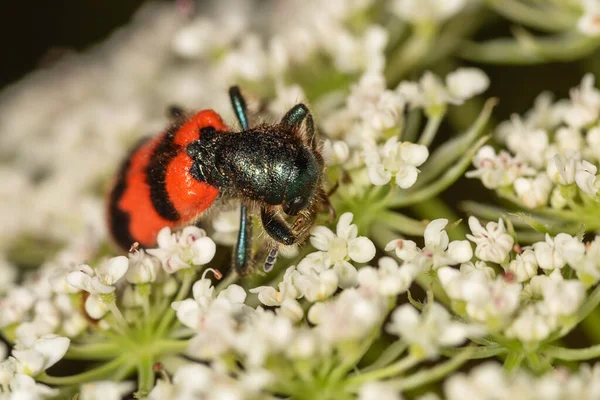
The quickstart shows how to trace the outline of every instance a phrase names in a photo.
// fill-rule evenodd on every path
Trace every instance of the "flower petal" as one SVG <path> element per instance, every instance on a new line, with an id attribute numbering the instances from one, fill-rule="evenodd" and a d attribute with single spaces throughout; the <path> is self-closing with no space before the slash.
<path id="1" fill-rule="evenodd" d="M 372 241 L 366 237 L 362 236 L 348 241 L 348 255 L 353 261 L 361 263 L 365 263 L 369 261 L 374 258 L 376 251 L 375 247 Z"/>

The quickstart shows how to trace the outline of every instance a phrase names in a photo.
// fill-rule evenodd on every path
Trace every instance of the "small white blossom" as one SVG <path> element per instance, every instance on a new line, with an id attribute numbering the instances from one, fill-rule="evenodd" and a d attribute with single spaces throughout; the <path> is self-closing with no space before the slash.
<path id="1" fill-rule="evenodd" d="M 147 283 L 156 281 L 160 268 L 160 264 L 156 258 L 147 256 L 144 251 L 145 250 L 141 250 L 136 250 L 129 255 L 129 267 L 125 276 L 127 281 L 134 284 Z"/>
<path id="2" fill-rule="evenodd" d="M 443 266 L 459 264 L 468 261 L 472 258 L 473 254 L 471 246 L 467 240 L 459 240 L 450 242 L 447 232 L 444 229 L 448 223 L 448 219 L 437 219 L 430 222 L 426 228 L 424 234 L 425 246 L 419 250 L 413 241 L 400 239 L 389 242 L 384 249 L 387 251 L 395 250 L 397 257 L 409 263 L 414 263 L 424 270 L 437 269 Z"/>
<path id="3" fill-rule="evenodd" d="M 598 192 L 598 188 L 599 184 L 597 176 L 596 177 L 597 168 L 596 166 L 587 161 L 584 160 L 577 164 L 575 176 L 575 181 L 578 187 L 588 194 L 594 195 Z"/>
<path id="4" fill-rule="evenodd" d="M 252 293 L 257 293 L 259 301 L 263 304 L 269 306 L 279 306 L 277 312 L 287 316 L 294 321 L 300 320 L 303 316 L 303 311 L 301 306 L 296 299 L 302 295 L 294 284 L 294 280 L 297 279 L 298 273 L 293 266 L 287 269 L 282 280 L 278 286 L 279 291 L 270 286 L 261 286 L 248 290 Z"/>
<path id="5" fill-rule="evenodd" d="M 544 280 L 542 284 L 543 303 L 551 315 L 560 317 L 574 315 L 582 304 L 585 299 L 586 293 L 585 287 L 583 283 L 577 280 L 564 280 L 558 273 L 556 278 Z"/>
<path id="6" fill-rule="evenodd" d="M 518 177 L 535 175 L 536 171 L 523 162 L 504 151 L 499 152 L 497 155 L 493 147 L 487 145 L 480 148 L 473 159 L 473 164 L 477 170 L 472 171 L 468 171 L 465 175 L 470 178 L 480 178 L 485 188 L 494 189 L 505 186 L 511 185 Z"/>
<path id="7" fill-rule="evenodd" d="M 531 248 L 526 248 L 521 254 L 517 254 L 514 260 L 510 261 L 507 270 L 514 273 L 517 282 L 523 282 L 527 281 L 533 277 L 537 275 L 538 267 L 537 261 L 535 253 Z"/>
<path id="8" fill-rule="evenodd" d="M 347 143 L 344 141 L 338 140 L 334 140 L 326 139 L 323 143 L 323 157 L 327 166 L 340 165 L 344 164 L 349 158 L 350 156 L 350 150 Z"/>
<path id="9" fill-rule="evenodd" d="M 575 183 L 575 176 L 580 159 L 580 153 L 571 151 L 563 155 L 561 154 L 555 154 L 548 162 L 546 170 L 547 174 L 554 183 L 565 185 L 569 185 Z"/>
<path id="10" fill-rule="evenodd" d="M 567 262 L 572 265 L 576 265 L 582 259 L 585 252 L 585 246 L 581 241 L 576 238 L 564 233 L 560 233 L 553 239 L 547 234 L 544 242 L 537 242 L 532 245 L 540 268 L 547 270 L 557 269 L 562 269 Z"/>
<path id="11" fill-rule="evenodd" d="M 421 315 L 411 304 L 405 304 L 399 307 L 392 313 L 391 320 L 386 329 L 389 333 L 396 334 L 411 347 L 411 352 L 418 357 L 435 358 L 439 353 L 439 348 L 457 346 L 464 342 L 469 336 L 479 336 L 484 332 L 477 327 L 452 320 L 451 314 L 443 307 L 437 303 L 432 303 L 427 305 Z"/>
<path id="12" fill-rule="evenodd" d="M 204 265 L 211 261 L 216 251 L 216 246 L 213 240 L 207 237 L 205 231 L 194 226 L 188 226 L 181 231 L 172 234 L 169 227 L 162 228 L 157 237 L 158 248 L 154 249 L 148 249 L 147 253 L 152 255 L 161 260 L 164 269 L 168 274 L 184 268 L 189 268 L 194 265 Z"/>
<path id="13" fill-rule="evenodd" d="M 235 312 L 243 308 L 244 302 L 246 297 L 246 293 L 243 288 L 234 284 L 229 286 L 218 294 L 218 296 L 214 297 L 214 288 L 210 280 L 204 277 L 195 283 L 192 288 L 193 295 L 193 299 L 188 299 L 181 301 L 172 303 L 172 308 L 176 310 L 177 318 L 185 325 L 193 329 L 202 329 L 204 323 L 205 315 L 211 307 L 221 308 L 223 313 L 228 312 Z"/>
<path id="14" fill-rule="evenodd" d="M 460 11 L 466 4 L 465 0 L 404 0 L 395 0 L 392 4 L 392 10 L 396 16 L 407 22 L 414 24 L 426 22 L 433 22 L 437 23 L 445 20 L 451 17 Z"/>
<path id="15" fill-rule="evenodd" d="M 398 142 L 398 137 L 391 137 L 380 149 L 373 143 L 365 146 L 365 162 L 368 168 L 369 178 L 374 185 L 381 186 L 387 184 L 393 176 L 397 185 L 404 189 L 410 188 L 416 182 L 419 171 L 417 167 L 421 165 L 427 160 L 429 153 L 426 146 L 414 144 L 409 142 Z"/>
<path id="16" fill-rule="evenodd" d="M 318 226 L 312 229 L 311 233 L 310 242 L 317 249 L 321 252 L 315 256 L 321 258 L 325 264 L 325 268 L 333 268 L 337 275 L 339 280 L 339 284 L 342 288 L 354 286 L 356 283 L 356 269 L 349 261 L 364 263 L 370 261 L 375 255 L 375 247 L 371 240 L 366 237 L 358 236 L 358 229 L 355 224 L 351 224 L 353 217 L 352 213 L 347 212 L 340 216 L 336 228 L 336 235 L 329 228 L 322 226 Z M 309 270 L 314 268 L 307 267 L 305 271 L 303 266 L 299 264 L 298 269 L 303 274 Z"/>
<path id="17" fill-rule="evenodd" d="M 600 112 L 600 92 L 594 86 L 594 76 L 588 72 L 583 78 L 580 86 L 576 88 L 571 89 L 570 94 L 571 102 L 564 112 L 564 121 L 570 126 L 574 128 L 580 128 L 589 125 L 598 119 Z"/>
<path id="18" fill-rule="evenodd" d="M 70 344 L 70 340 L 65 337 L 61 337 L 57 335 L 47 335 L 38 339 L 28 347 L 17 345 L 13 351 L 12 355 L 16 361 L 17 371 L 34 377 L 52 366 L 64 357 Z"/>
<path id="19" fill-rule="evenodd" d="M 95 295 L 106 294 L 114 292 L 116 288 L 115 284 L 127 273 L 129 262 L 126 256 L 118 256 L 105 261 L 93 270 L 90 266 L 84 264 L 79 266 L 79 271 L 70 272 L 66 278 L 68 283 L 74 287 L 88 292 Z"/>
<path id="20" fill-rule="evenodd" d="M 465 100 L 473 97 L 484 92 L 489 86 L 490 81 L 486 74 L 478 68 L 459 68 L 446 76 L 446 84 L 451 95 L 455 98 Z"/>
<path id="21" fill-rule="evenodd" d="M 581 0 L 580 2 L 583 7 L 583 13 L 580 17 L 577 22 L 577 27 L 580 32 L 587 36 L 596 37 L 600 35 L 600 25 L 599 21 L 600 17 L 600 5 L 597 0 Z"/>
<path id="22" fill-rule="evenodd" d="M 402 400 L 402 397 L 398 391 L 389 386 L 384 383 L 376 382 L 368 382 L 362 386 L 360 390 L 358 400 Z"/>
<path id="23" fill-rule="evenodd" d="M 465 236 L 476 244 L 475 254 L 480 260 L 494 262 L 500 264 L 506 260 L 512 248 L 514 241 L 511 235 L 506 232 L 503 220 L 499 218 L 498 223 L 494 222 L 489 222 L 484 229 L 477 218 L 470 216 L 468 222 L 471 230 L 473 234 Z"/>
<path id="24" fill-rule="evenodd" d="M 88 383 L 81 386 L 80 393 L 80 400 L 119 400 L 134 390 L 135 386 L 133 382 L 123 382 L 101 381 Z"/>
<path id="25" fill-rule="evenodd" d="M 408 290 L 413 282 L 420 272 L 420 268 L 416 265 L 409 263 L 405 263 L 399 266 L 397 262 L 392 257 L 383 257 L 378 260 L 379 268 L 367 267 L 361 268 L 358 273 L 358 280 L 360 287 L 372 290 L 384 296 L 395 296 Z"/>
<path id="26" fill-rule="evenodd" d="M 519 314 L 512 324 L 507 328 L 506 333 L 507 337 L 515 338 L 526 343 L 533 343 L 538 342 L 548 337 L 557 326 L 557 322 L 555 318 L 547 313 L 544 307 L 538 305 L 528 305 Z"/>
<path id="27" fill-rule="evenodd" d="M 519 159 L 524 161 L 536 168 L 542 168 L 546 163 L 545 154 L 549 146 L 549 139 L 546 130 L 537 128 L 529 123 L 524 122 L 518 115 L 512 114 L 510 120 L 500 124 L 498 128 L 498 133 L 501 138 L 506 144 L 509 150 L 515 154 Z"/>
<path id="28" fill-rule="evenodd" d="M 551 191 L 553 187 L 552 183 L 545 173 L 541 173 L 533 178 L 525 178 L 521 177 L 516 179 L 514 182 L 514 188 L 517 195 L 524 205 L 529 208 L 534 208 L 544 206 L 548 203 Z"/>

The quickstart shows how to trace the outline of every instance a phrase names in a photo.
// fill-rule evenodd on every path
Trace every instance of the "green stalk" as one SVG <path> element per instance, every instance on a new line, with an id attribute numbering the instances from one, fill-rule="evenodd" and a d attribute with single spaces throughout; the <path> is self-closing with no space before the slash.
<path id="1" fill-rule="evenodd" d="M 377 360 L 367 367 L 361 370 L 361 373 L 365 373 L 373 371 L 379 369 L 388 365 L 398 358 L 401 355 L 405 352 L 408 346 L 400 340 L 397 340 L 385 349 L 382 353 Z"/>
<path id="2" fill-rule="evenodd" d="M 433 141 L 443 120 L 445 115 L 445 111 L 430 117 L 426 125 L 423 133 L 420 138 L 418 143 L 425 146 L 429 147 Z"/>
<path id="3" fill-rule="evenodd" d="M 369 372 L 353 376 L 346 380 L 346 384 L 350 386 L 357 386 L 369 381 L 373 381 L 399 375 L 416 365 L 424 359 L 410 355 L 386 367 Z"/>
<path id="4" fill-rule="evenodd" d="M 66 359 L 81 360 L 94 360 L 111 359 L 117 357 L 121 352 L 120 346 L 113 342 L 104 342 L 102 343 L 94 343 L 78 345 L 71 344 L 65 356 Z"/>
<path id="5" fill-rule="evenodd" d="M 54 385 L 78 385 L 84 383 L 103 379 L 108 377 L 115 371 L 124 365 L 128 360 L 128 356 L 124 355 L 100 366 L 76 375 L 60 377 L 49 376 L 44 372 L 34 378 L 39 382 Z"/>
<path id="6" fill-rule="evenodd" d="M 175 310 L 169 305 L 173 302 L 180 301 L 189 293 L 195 274 L 188 271 L 185 272 L 182 283 L 178 292 L 176 296 L 172 301 L 168 303 L 168 307 L 164 315 L 160 320 L 160 322 L 156 330 L 156 337 L 163 337 L 167 329 L 172 322 L 175 316 Z"/>
<path id="7" fill-rule="evenodd" d="M 138 364 L 138 390 L 137 395 L 143 397 L 147 396 L 147 395 L 154 386 L 155 377 L 154 368 L 153 370 L 154 362 L 152 355 L 145 354 L 139 359 Z"/>
<path id="8" fill-rule="evenodd" d="M 565 348 L 557 346 L 549 346 L 543 349 L 542 351 L 544 355 L 557 359 L 568 361 L 576 361 L 589 360 L 595 358 L 600 357 L 600 345 L 596 345 L 585 348 L 579 349 L 573 349 Z"/>
<path id="9" fill-rule="evenodd" d="M 460 367 L 470 359 L 475 348 L 467 348 L 456 356 L 447 361 L 428 369 L 422 370 L 405 378 L 387 381 L 386 383 L 395 389 L 402 391 L 409 390 L 424 386 L 428 384 L 439 380 L 443 378 Z"/>

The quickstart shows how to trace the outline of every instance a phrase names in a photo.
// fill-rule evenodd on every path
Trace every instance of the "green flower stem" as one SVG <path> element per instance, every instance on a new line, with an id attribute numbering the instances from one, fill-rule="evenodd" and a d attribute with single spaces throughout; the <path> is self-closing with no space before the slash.
<path id="1" fill-rule="evenodd" d="M 550 4 L 549 6 L 539 7 L 533 6 L 523 1 L 511 0 L 487 0 L 486 4 L 496 12 L 502 15 L 508 19 L 533 28 L 549 32 L 561 32 L 572 28 L 576 21 L 576 16 L 568 12 L 569 11 L 566 7 L 560 8 L 554 7 Z"/>
<path id="2" fill-rule="evenodd" d="M 155 378 L 155 374 L 153 369 L 154 361 L 152 355 L 142 355 L 138 361 L 138 392 L 136 393 L 140 398 L 146 397 L 154 385 Z"/>
<path id="3" fill-rule="evenodd" d="M 399 141 L 416 142 L 419 131 L 423 117 L 422 109 L 416 108 L 409 111 L 404 128 L 400 133 L 399 137 Z"/>
<path id="4" fill-rule="evenodd" d="M 419 140 L 418 144 L 420 144 L 429 147 L 433 141 L 443 120 L 446 112 L 445 111 L 438 113 L 435 115 L 430 117 L 425 127 L 424 131 Z"/>
<path id="5" fill-rule="evenodd" d="M 401 391 L 408 390 L 423 386 L 441 379 L 457 369 L 469 360 L 470 360 L 474 349 L 469 347 L 454 357 L 445 362 L 428 369 L 425 369 L 407 377 L 388 381 L 386 383 L 393 388 Z"/>
<path id="6" fill-rule="evenodd" d="M 458 55 L 466 60 L 485 63 L 500 64 L 531 65 L 555 61 L 572 61 L 590 54 L 600 46 L 600 39 L 593 37 L 588 37 L 573 31 L 550 37 L 536 38 L 522 30 L 515 31 L 516 39 L 495 39 L 483 43 L 465 42 L 458 50 Z"/>
<path id="7" fill-rule="evenodd" d="M 215 291 L 215 295 L 216 295 L 226 288 L 232 284 L 234 284 L 239 279 L 239 275 L 235 272 L 232 271 L 216 286 Z"/>
<path id="8" fill-rule="evenodd" d="M 136 365 L 135 362 L 130 361 L 130 362 L 125 363 L 112 374 L 110 378 L 113 382 L 119 382 L 125 379 L 131 375 L 136 369 Z"/>
<path id="9" fill-rule="evenodd" d="M 159 320 L 160 322 L 156 330 L 156 335 L 159 337 L 163 337 L 167 329 L 172 322 L 175 316 L 175 310 L 171 307 L 171 303 L 174 302 L 183 300 L 184 297 L 188 295 L 193 281 L 195 277 L 195 273 L 192 271 L 185 271 L 183 275 L 183 279 L 179 290 L 176 296 L 172 301 L 168 303 L 166 311 L 164 313 L 163 317 Z"/>
<path id="10" fill-rule="evenodd" d="M 87 382 L 104 379 L 110 376 L 115 371 L 128 362 L 128 356 L 124 355 L 102 365 L 79 374 L 61 377 L 48 376 L 45 372 L 35 377 L 36 380 L 42 383 L 54 385 L 78 385 Z"/>
<path id="11" fill-rule="evenodd" d="M 328 381 L 333 382 L 338 382 L 352 369 L 356 366 L 371 346 L 374 341 L 380 334 L 380 330 L 378 326 L 361 344 L 352 354 L 349 354 L 345 351 L 339 351 L 343 356 L 338 366 L 334 368 L 329 376 Z"/>
<path id="12" fill-rule="evenodd" d="M 398 358 L 401 355 L 405 352 L 408 346 L 400 340 L 397 340 L 385 349 L 382 353 L 377 360 L 367 367 L 361 370 L 362 373 L 367 373 L 379 369 L 388 365 Z"/>
<path id="13" fill-rule="evenodd" d="M 585 333 L 591 340 L 593 342 L 600 342 L 600 309 L 597 308 L 592 312 L 585 318 L 581 322 L 580 326 Z"/>
<path id="14" fill-rule="evenodd" d="M 567 333 L 575 326 L 585 319 L 587 317 L 597 308 L 600 303 L 600 285 L 597 285 L 594 289 L 586 299 L 584 303 L 580 308 L 577 315 L 577 318 L 565 333 L 564 329 L 560 331 L 563 335 Z"/>
<path id="15" fill-rule="evenodd" d="M 473 353 L 472 351 L 471 359 L 484 359 L 500 355 L 508 352 L 508 349 L 501 346 L 495 345 L 487 346 L 475 347 Z M 444 349 L 440 350 L 441 354 L 447 357 L 453 357 L 471 347 L 464 347 L 460 348 Z"/>
<path id="16" fill-rule="evenodd" d="M 411 218 L 399 213 L 391 211 L 386 211 L 381 213 L 381 216 L 377 218 L 378 223 L 387 227 L 396 232 L 399 232 L 406 235 L 417 236 L 423 236 L 426 225 L 423 221 L 419 221 Z M 378 225 L 374 225 L 374 230 Z"/>
<path id="17" fill-rule="evenodd" d="M 486 136 L 478 140 L 464 156 L 435 182 L 428 186 L 408 194 L 401 193 L 389 202 L 389 207 L 403 207 L 417 203 L 438 195 L 440 193 L 461 177 L 469 166 L 472 158 L 476 152 L 490 137 Z"/>
<path id="18" fill-rule="evenodd" d="M 492 110 L 498 102 L 496 98 L 492 98 L 487 100 L 477 118 L 463 134 L 457 137 L 452 138 L 441 145 L 434 151 L 423 166 L 422 170 L 414 187 L 416 189 L 425 186 L 444 171 L 463 155 L 482 133 L 490 118 Z"/>
<path id="19" fill-rule="evenodd" d="M 111 359 L 121 354 L 121 350 L 117 343 L 111 342 L 105 342 L 101 343 L 94 343 L 78 345 L 72 343 L 64 357 L 68 359 L 79 360 L 94 360 Z"/>
<path id="20" fill-rule="evenodd" d="M 420 357 L 416 357 L 412 355 L 408 355 L 408 356 L 386 367 L 379 369 L 370 372 L 352 376 L 345 381 L 348 386 L 358 386 L 369 381 L 379 380 L 399 375 L 416 365 L 424 359 Z"/>
<path id="21" fill-rule="evenodd" d="M 513 351 L 509 352 L 505 360 L 504 365 L 504 369 L 508 372 L 512 372 L 516 370 L 522 363 L 525 357 L 525 353 L 524 353 L 521 348 L 521 351 Z"/>
<path id="22" fill-rule="evenodd" d="M 189 340 L 161 340 L 153 345 L 153 351 L 155 354 L 172 353 L 176 353 L 184 351 L 189 345 Z"/>
<path id="23" fill-rule="evenodd" d="M 107 305 L 110 311 L 114 317 L 118 326 L 121 330 L 127 331 L 128 329 L 128 324 L 118 307 L 117 308 L 116 302 L 113 301 Z"/>
<path id="24" fill-rule="evenodd" d="M 394 86 L 409 72 L 420 64 L 427 54 L 436 40 L 438 29 L 437 25 L 429 23 L 425 23 L 415 27 L 411 36 L 392 54 L 388 58 L 388 62 L 386 66 L 385 74 L 386 80 L 390 86 Z"/>
<path id="25" fill-rule="evenodd" d="M 574 361 L 589 360 L 595 358 L 600 357 L 600 345 L 595 345 L 586 348 L 578 349 L 573 349 L 565 348 L 557 346 L 548 346 L 542 349 L 542 353 L 546 356 L 551 357 L 557 359 L 568 361 Z"/>

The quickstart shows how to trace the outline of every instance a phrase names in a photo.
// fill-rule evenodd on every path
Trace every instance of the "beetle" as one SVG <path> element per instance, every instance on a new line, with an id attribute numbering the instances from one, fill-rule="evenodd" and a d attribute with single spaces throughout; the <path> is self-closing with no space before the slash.
<path id="1" fill-rule="evenodd" d="M 165 132 L 153 138 L 142 139 L 129 154 L 118 171 L 108 198 L 108 225 L 110 234 L 118 246 L 126 250 L 136 241 L 143 247 L 155 246 L 157 233 L 165 226 L 176 228 L 194 222 L 220 199 L 235 198 L 241 200 L 240 228 L 233 256 L 233 265 L 239 274 L 247 273 L 252 261 L 252 232 L 251 213 L 259 212 L 263 228 L 271 239 L 264 267 L 267 272 L 273 267 L 280 245 L 302 244 L 314 223 L 320 203 L 330 206 L 323 188 L 324 163 L 312 115 L 307 106 L 301 103 L 291 108 L 277 124 L 261 124 L 250 128 L 245 99 L 236 85 L 228 89 L 231 103 L 241 128 L 240 132 L 231 131 L 214 110 L 203 110 L 191 115 L 177 107 L 171 108 L 172 124 Z M 287 216 L 296 217 L 291 225 L 286 220 Z"/>

